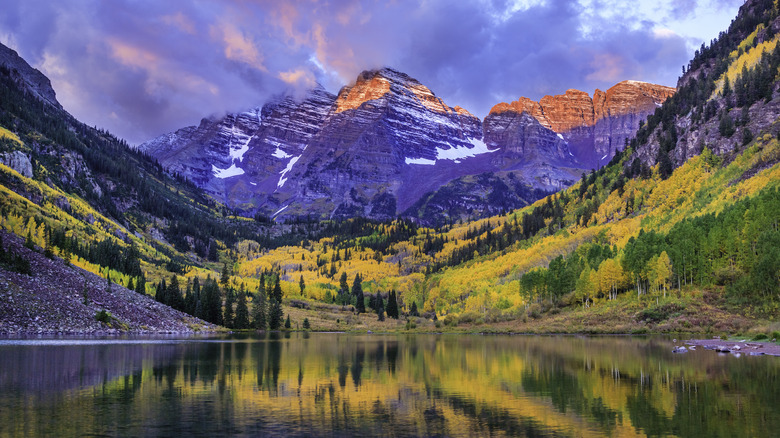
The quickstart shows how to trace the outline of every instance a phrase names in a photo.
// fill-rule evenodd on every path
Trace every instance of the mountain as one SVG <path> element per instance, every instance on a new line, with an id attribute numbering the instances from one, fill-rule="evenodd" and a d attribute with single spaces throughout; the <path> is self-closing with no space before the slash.
<path id="1" fill-rule="evenodd" d="M 610 89 L 596 105 L 589 99 L 590 117 L 566 121 L 565 102 L 551 108 L 546 97 L 538 110 L 522 110 L 516 103 L 497 105 L 483 122 L 460 107 L 450 107 L 418 81 L 401 72 L 386 68 L 360 73 L 354 84 L 343 88 L 336 97 L 317 87 L 300 102 L 287 96 L 245 113 L 228 115 L 220 119 L 204 119 L 198 127 L 188 127 L 141 144 L 139 149 L 155 157 L 166 167 L 190 179 L 219 200 L 240 211 L 276 217 L 344 218 L 362 216 L 385 220 L 401 214 L 432 223 L 488 214 L 529 204 L 545 194 L 569 186 L 585 171 L 600 162 L 589 157 L 604 152 L 610 159 L 626 135 L 631 135 L 650 104 L 654 107 L 674 90 L 637 82 L 625 82 Z M 500 207 L 490 200 L 504 199 Z"/>
<path id="2" fill-rule="evenodd" d="M 618 150 L 622 150 L 626 141 L 632 137 L 642 122 L 676 92 L 675 88 L 636 81 L 628 80 L 614 85 L 605 92 L 597 89 L 592 97 L 582 91 L 571 89 L 562 95 L 545 96 L 538 102 L 522 97 L 517 101 L 509 103 L 499 103 L 491 109 L 490 115 L 509 113 L 526 113 L 531 115 L 544 126 L 561 135 L 566 141 L 577 160 L 587 168 L 597 168 L 607 163 Z"/>
<path id="3" fill-rule="evenodd" d="M 627 333 L 667 332 L 724 333 L 771 333 L 780 313 L 780 128 L 777 123 L 780 88 L 776 73 L 780 67 L 780 10 L 773 1 L 752 0 L 745 3 L 727 31 L 696 53 L 679 80 L 677 92 L 656 107 L 653 94 L 635 83 L 619 84 L 613 96 L 626 95 L 626 87 L 637 88 L 631 93 L 655 107 L 633 137 L 606 165 L 583 174 L 573 185 L 519 209 L 501 213 L 519 190 L 511 182 L 511 170 L 465 175 L 420 198 L 411 210 L 442 217 L 489 205 L 491 217 L 470 221 L 445 221 L 441 227 L 423 227 L 412 221 L 373 222 L 362 219 L 347 220 L 327 233 L 328 237 L 274 250 L 256 249 L 238 263 L 238 271 L 257 274 L 266 266 L 279 266 L 290 286 L 306 283 L 305 296 L 289 289 L 297 298 L 349 306 L 366 293 L 375 304 L 378 297 L 394 300 L 408 317 L 407 328 L 426 323 L 442 330 L 530 332 Z M 571 117 L 568 122 L 546 109 L 547 124 L 559 123 L 560 134 L 544 127 L 531 111 L 521 111 L 507 107 L 493 111 L 482 123 L 483 141 L 490 152 L 474 158 L 512 167 L 517 156 L 563 160 L 570 150 L 559 137 L 578 130 L 595 143 L 598 136 L 595 126 L 629 127 L 634 122 L 619 119 L 620 104 L 598 110 L 612 118 Z M 347 285 L 358 277 L 362 283 L 360 297 L 349 293 Z M 597 108 L 596 100 L 570 91 L 583 102 L 580 108 Z"/>
<path id="4" fill-rule="evenodd" d="M 0 254 L 0 320 L 11 313 L 17 327 L 33 326 L 36 295 L 57 294 L 56 278 L 68 283 L 61 307 L 84 325 L 103 330 L 87 318 L 96 307 L 79 307 L 77 277 L 86 278 L 88 294 L 100 290 L 99 281 L 83 271 L 103 276 L 108 294 L 127 296 L 121 284 L 217 324 L 233 312 L 233 298 L 241 303 L 265 296 L 277 306 L 280 298 L 298 320 L 307 316 L 327 329 L 353 329 L 374 316 L 353 314 L 348 308 L 363 298 L 366 308 L 393 301 L 411 330 L 417 323 L 439 328 L 494 329 L 515 332 L 745 332 L 770 328 L 780 313 L 780 193 L 780 83 L 776 78 L 780 62 L 780 9 L 771 0 L 746 1 L 730 27 L 686 65 L 675 94 L 657 107 L 622 149 L 605 166 L 572 176 L 580 165 L 565 135 L 547 128 L 530 111 L 496 110 L 481 122 L 458 107 L 449 107 L 409 76 L 387 69 L 366 73 L 335 96 L 318 88 L 301 101 L 282 97 L 261 108 L 180 130 L 154 146 L 183 164 L 172 171 L 108 133 L 82 124 L 48 99 L 51 94 L 28 65 L 0 65 L 0 153 L 13 168 L 0 164 L 0 226 L 4 229 Z M 254 221 L 231 215 L 231 209 L 208 198 L 194 181 L 226 199 L 241 194 L 246 205 L 320 214 L 340 219 L 357 213 L 388 217 L 393 210 L 438 224 L 431 227 L 406 218 L 382 221 L 359 218 L 341 220 L 273 222 L 259 215 Z M 131 298 L 114 307 L 122 320 L 141 304 Z M 544 185 L 553 189 L 567 173 L 578 182 L 545 197 Z M 476 220 L 452 220 L 486 213 L 493 216 Z M 598 125 L 588 118 L 578 129 Z M 51 331 L 58 318 L 47 318 Z"/>

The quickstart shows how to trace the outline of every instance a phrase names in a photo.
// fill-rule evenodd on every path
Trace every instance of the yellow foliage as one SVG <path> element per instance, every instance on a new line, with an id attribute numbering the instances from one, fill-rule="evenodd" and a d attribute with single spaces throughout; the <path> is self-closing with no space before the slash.
<path id="1" fill-rule="evenodd" d="M 747 50 L 740 56 L 738 56 L 738 50 L 733 51 L 728 57 L 732 60 L 727 70 L 716 82 L 716 89 L 714 93 L 720 93 L 723 88 L 725 77 L 728 77 L 729 83 L 733 86 L 737 78 L 742 72 L 743 67 L 749 69 L 756 65 L 760 60 L 763 52 L 771 53 L 777 46 L 778 36 L 770 40 L 765 41 Z M 745 49 L 752 44 L 758 31 L 764 27 L 762 23 L 757 29 L 740 44 L 739 48 Z"/>
<path id="2" fill-rule="evenodd" d="M 16 134 L 1 126 L 0 127 L 0 138 L 8 138 L 14 141 L 20 145 L 24 144 Z"/>

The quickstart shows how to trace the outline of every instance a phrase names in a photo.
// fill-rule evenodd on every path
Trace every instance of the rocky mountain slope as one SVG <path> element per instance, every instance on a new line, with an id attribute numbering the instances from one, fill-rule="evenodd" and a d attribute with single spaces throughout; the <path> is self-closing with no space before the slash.
<path id="1" fill-rule="evenodd" d="M 140 145 L 139 149 L 157 158 L 165 166 L 189 178 L 228 205 L 244 212 L 259 212 L 276 218 L 302 216 L 321 218 L 365 216 L 380 219 L 392 218 L 401 213 L 429 222 L 484 215 L 496 209 L 487 199 L 504 197 L 504 208 L 516 208 L 575 182 L 582 171 L 595 167 L 602 161 L 590 159 L 596 154 L 610 158 L 649 110 L 649 103 L 654 107 L 674 89 L 629 81 L 597 95 L 601 101 L 572 109 L 568 102 L 550 106 L 557 98 L 543 99 L 544 105 L 521 107 L 518 103 L 498 105 L 483 122 L 460 107 L 450 107 L 420 82 L 398 71 L 386 68 L 363 73 L 335 96 L 320 88 L 311 91 L 300 103 L 285 97 L 245 113 L 231 114 L 221 119 L 204 119 L 198 127 L 188 127 Z M 447 200 L 437 191 L 448 184 Z M 579 119 L 573 119 L 570 113 L 579 111 Z M 474 184 L 487 178 L 492 184 Z"/>
<path id="2" fill-rule="evenodd" d="M 592 97 L 582 91 L 571 89 L 562 95 L 544 96 L 538 103 L 522 96 L 518 101 L 498 104 L 492 108 L 488 118 L 505 113 L 526 113 L 531 115 L 544 126 L 562 135 L 579 163 L 588 168 L 597 168 L 607 163 L 617 151 L 623 149 L 625 142 L 633 136 L 641 122 L 656 110 L 665 100 L 674 95 L 676 88 L 636 81 L 628 80 L 619 83 L 604 91 L 597 89 Z"/>
<path id="3" fill-rule="evenodd" d="M 142 295 L 74 266 L 65 264 L 61 259 L 49 259 L 37 252 L 25 248 L 19 238 L 0 230 L 0 235 L 4 244 L 2 250 L 22 257 L 30 263 L 30 275 L 9 271 L 0 264 L 0 334 L 98 334 L 123 333 L 188 333 L 196 331 L 214 331 L 215 326 L 156 302 L 150 297 Z M 108 312 L 102 322 L 95 317 L 102 311 Z"/>
<path id="4" fill-rule="evenodd" d="M 33 68 L 13 50 L 0 43 L 0 65 L 7 68 L 23 89 L 37 98 L 59 109 L 62 108 L 56 98 L 56 94 L 52 87 L 49 79 L 42 73 L 38 70 Z"/>

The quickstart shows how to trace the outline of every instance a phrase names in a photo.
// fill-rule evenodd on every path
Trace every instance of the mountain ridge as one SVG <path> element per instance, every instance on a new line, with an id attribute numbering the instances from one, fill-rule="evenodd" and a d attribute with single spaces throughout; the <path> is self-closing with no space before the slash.
<path id="1" fill-rule="evenodd" d="M 336 96 L 316 87 L 300 103 L 281 97 L 262 107 L 258 125 L 241 127 L 235 122 L 241 113 L 229 115 L 217 121 L 203 121 L 198 128 L 188 127 L 139 145 L 139 149 L 156 157 L 166 167 L 189 178 L 221 201 L 241 211 L 281 218 L 307 216 L 322 218 L 363 216 L 384 219 L 405 215 L 431 223 L 484 215 L 491 209 L 484 202 L 456 209 L 433 206 L 439 213 L 434 215 L 413 208 L 424 196 L 428 201 L 441 198 L 434 193 L 449 183 L 475 175 L 508 172 L 522 185 L 510 204 L 513 209 L 533 202 L 538 194 L 556 191 L 576 181 L 580 173 L 594 167 L 579 160 L 565 137 L 545 127 L 537 117 L 515 117 L 498 110 L 500 104 L 482 121 L 458 106 L 451 107 L 420 82 L 406 74 L 389 68 L 361 72 L 353 84 L 343 87 Z M 223 140 L 238 132 L 247 141 L 239 162 L 229 151 L 232 140 Z M 610 107 L 603 110 L 610 122 L 629 116 L 631 123 L 640 116 L 627 110 L 612 116 Z M 463 200 L 474 196 L 475 185 L 457 183 L 465 191 L 449 194 Z M 276 125 L 276 137 L 272 140 L 264 137 L 265 125 Z M 628 88 L 669 91 L 645 83 Z M 222 125 L 223 134 L 210 131 L 212 122 Z M 619 147 L 610 145 L 604 156 L 610 158 Z M 309 112 L 301 111 L 306 105 L 315 109 Z M 608 92 L 605 99 L 619 93 Z"/>

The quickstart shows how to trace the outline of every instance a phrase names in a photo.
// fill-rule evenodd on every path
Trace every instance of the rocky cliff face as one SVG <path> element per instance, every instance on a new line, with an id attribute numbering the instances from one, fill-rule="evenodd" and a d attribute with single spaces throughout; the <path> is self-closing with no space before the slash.
<path id="1" fill-rule="evenodd" d="M 33 68 L 13 50 L 0 43 L 0 65 L 10 70 L 21 87 L 38 99 L 50 104 L 59 109 L 63 109 L 58 101 L 50 81 L 45 75 L 38 70 Z"/>
<path id="2" fill-rule="evenodd" d="M 617 151 L 623 148 L 626 139 L 631 138 L 638 128 L 639 121 L 643 120 L 675 92 L 675 88 L 635 81 L 623 81 L 610 88 L 605 92 L 597 89 L 592 97 L 585 92 L 569 89 L 564 95 L 545 96 L 538 102 L 522 97 L 517 101 L 509 103 L 500 103 L 491 109 L 490 116 L 508 113 L 527 113 L 539 121 L 541 125 L 554 131 L 562 136 L 568 144 L 575 158 L 586 168 L 595 168 L 608 162 Z"/>
<path id="3" fill-rule="evenodd" d="M 536 103 L 526 99 L 496 106 L 483 122 L 462 108 L 448 106 L 429 89 L 406 74 L 388 68 L 360 73 L 355 82 L 333 95 L 318 87 L 299 102 L 285 97 L 242 114 L 231 114 L 219 119 L 204 119 L 198 127 L 187 127 L 139 146 L 172 170 L 181 173 L 230 206 L 249 213 L 259 212 L 275 218 L 302 216 L 325 218 L 364 216 L 385 219 L 401 214 L 440 221 L 452 214 L 471 217 L 496 210 L 486 207 L 487 200 L 513 193 L 499 208 L 516 208 L 575 182 L 583 170 L 593 167 L 577 158 L 594 156 L 596 145 L 614 154 L 615 134 L 630 135 L 629 125 L 643 113 L 632 109 L 637 101 L 647 106 L 666 95 L 649 84 L 625 82 L 592 99 L 585 93 L 573 91 Z M 591 139 L 590 147 L 581 138 Z"/>

